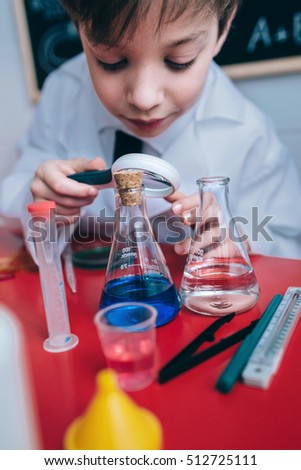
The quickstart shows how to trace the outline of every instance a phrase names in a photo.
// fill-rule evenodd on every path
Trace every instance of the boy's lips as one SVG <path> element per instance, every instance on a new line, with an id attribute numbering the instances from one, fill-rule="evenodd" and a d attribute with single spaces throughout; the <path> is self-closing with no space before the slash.
<path id="1" fill-rule="evenodd" d="M 129 123 L 140 129 L 154 129 L 158 127 L 160 127 L 165 120 L 167 118 L 162 118 L 160 119 L 145 120 L 135 119 L 127 119 Z"/>

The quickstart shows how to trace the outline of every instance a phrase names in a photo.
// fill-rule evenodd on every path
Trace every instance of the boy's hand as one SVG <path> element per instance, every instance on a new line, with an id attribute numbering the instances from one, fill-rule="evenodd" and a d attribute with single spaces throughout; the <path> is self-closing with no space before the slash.
<path id="1" fill-rule="evenodd" d="M 183 223 L 187 225 L 191 225 L 195 224 L 196 220 L 196 216 L 198 212 L 199 202 L 199 194 L 198 192 L 188 196 L 181 192 L 178 191 L 173 194 L 165 198 L 167 201 L 173 203 L 171 208 L 173 213 L 182 217 Z M 175 244 L 174 248 L 177 254 L 184 255 L 188 253 L 191 241 L 191 238 L 188 238 L 179 243 Z"/>
<path id="2" fill-rule="evenodd" d="M 219 226 L 220 208 L 212 195 L 208 193 L 204 194 L 202 215 L 199 230 L 200 239 L 198 243 L 198 249 L 202 248 L 205 252 L 210 251 L 211 255 L 220 256 L 225 253 L 230 257 L 233 250 L 233 245 L 228 237 L 228 228 Z M 198 192 L 186 197 L 182 192 L 177 192 L 166 198 L 172 205 L 172 210 L 176 215 L 180 215 L 184 224 L 189 225 L 194 225 L 199 212 L 198 210 L 200 197 Z M 182 255 L 188 254 L 192 238 L 188 238 L 180 243 L 175 245 L 175 252 Z M 250 247 L 247 241 L 243 241 L 248 252 Z M 242 231 L 240 229 L 240 235 L 243 235 Z"/>
<path id="3" fill-rule="evenodd" d="M 98 189 L 93 186 L 77 182 L 66 176 L 79 172 L 90 170 L 101 170 L 105 168 L 105 164 L 104 160 L 98 157 L 91 160 L 80 157 L 66 160 L 48 160 L 39 165 L 32 182 L 30 189 L 35 201 L 51 200 L 56 202 L 57 208 L 57 214 L 63 216 L 62 220 L 68 223 L 73 223 L 79 214 L 81 207 L 92 203 L 98 193 Z"/>

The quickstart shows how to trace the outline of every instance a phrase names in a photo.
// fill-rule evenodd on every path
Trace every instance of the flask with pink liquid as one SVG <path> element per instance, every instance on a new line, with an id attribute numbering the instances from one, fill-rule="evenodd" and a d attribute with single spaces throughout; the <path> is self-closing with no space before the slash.
<path id="1" fill-rule="evenodd" d="M 259 296 L 259 287 L 248 254 L 245 242 L 246 235 L 241 234 L 229 207 L 228 194 L 229 177 L 206 177 L 198 180 L 200 195 L 200 214 L 197 218 L 194 235 L 186 262 L 180 290 L 183 304 L 191 310 L 202 314 L 220 316 L 233 312 L 239 313 L 247 310 L 256 304 Z"/>

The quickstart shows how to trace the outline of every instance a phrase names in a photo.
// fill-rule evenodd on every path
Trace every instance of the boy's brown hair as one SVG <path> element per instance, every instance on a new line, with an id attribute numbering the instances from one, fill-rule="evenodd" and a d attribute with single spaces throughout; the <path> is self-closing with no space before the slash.
<path id="1" fill-rule="evenodd" d="M 94 43 L 103 43 L 112 46 L 118 43 L 125 33 L 133 34 L 140 22 L 145 17 L 152 6 L 153 0 L 60 0 L 62 5 L 72 20 L 76 25 L 83 24 L 89 39 Z M 219 36 L 223 33 L 231 16 L 239 6 L 241 0 L 161 0 L 161 9 L 159 17 L 158 30 L 165 23 L 175 21 L 187 11 L 191 12 L 192 16 L 202 13 L 205 17 L 215 13 L 219 22 Z"/>

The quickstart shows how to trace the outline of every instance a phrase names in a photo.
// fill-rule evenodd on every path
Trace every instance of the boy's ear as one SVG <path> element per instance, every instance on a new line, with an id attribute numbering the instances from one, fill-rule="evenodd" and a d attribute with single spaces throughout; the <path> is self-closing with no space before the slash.
<path id="1" fill-rule="evenodd" d="M 231 15 L 221 36 L 219 37 L 215 47 L 214 56 L 215 57 L 220 51 L 227 37 L 233 21 L 237 11 L 237 9 L 235 9 Z"/>

